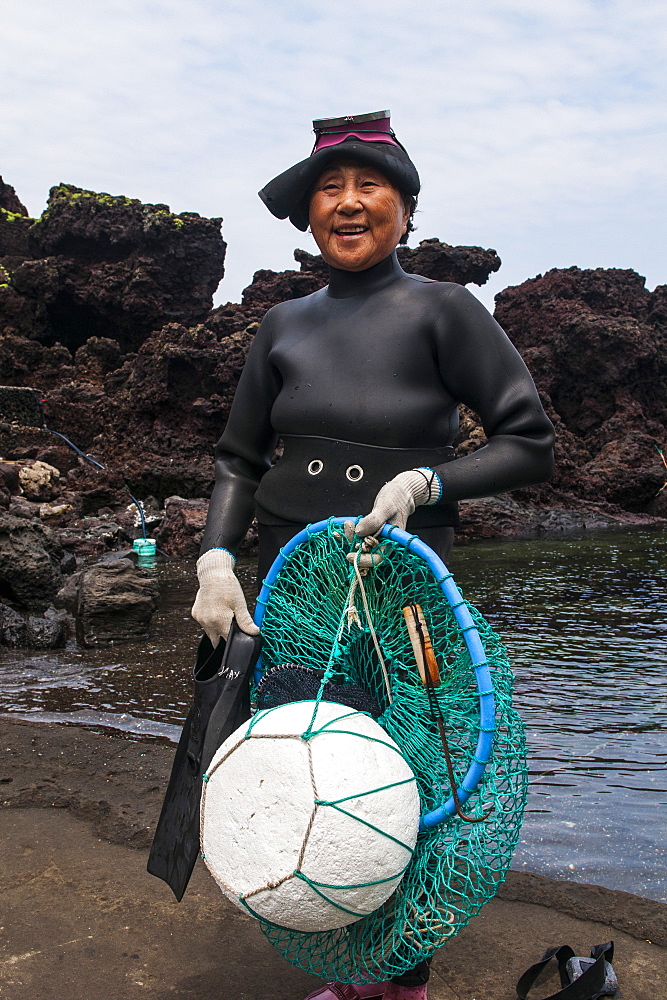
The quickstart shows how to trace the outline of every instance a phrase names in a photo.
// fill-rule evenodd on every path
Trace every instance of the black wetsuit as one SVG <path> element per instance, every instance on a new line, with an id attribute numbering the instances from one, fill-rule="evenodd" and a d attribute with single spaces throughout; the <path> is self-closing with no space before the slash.
<path id="1" fill-rule="evenodd" d="M 305 524 L 330 516 L 368 514 L 380 487 L 398 473 L 421 465 L 433 468 L 442 480 L 442 496 L 436 505 L 417 508 L 407 524 L 446 559 L 457 520 L 457 500 L 490 495 L 546 480 L 552 472 L 553 431 L 526 367 L 504 332 L 477 299 L 463 287 L 404 273 L 394 253 L 374 267 L 357 273 L 331 269 L 329 286 L 301 299 L 280 303 L 267 313 L 250 349 L 224 432 L 216 448 L 216 484 L 210 503 L 202 551 L 220 545 L 235 553 L 255 512 L 260 523 L 260 581 L 281 545 Z M 489 442 L 475 454 L 453 461 L 452 443 L 458 427 L 458 402 L 463 402 L 480 415 Z M 429 976 L 429 959 L 393 981 L 407 987 L 425 983 Z M 284 455 L 272 469 L 271 462 L 279 436 L 284 440 Z"/>
<path id="2" fill-rule="evenodd" d="M 224 432 L 216 448 L 216 483 L 210 504 L 202 551 L 220 545 L 235 553 L 256 511 L 260 523 L 276 526 L 308 523 L 333 515 L 368 514 L 380 487 L 399 472 L 422 465 L 434 468 L 442 480 L 442 497 L 436 505 L 417 508 L 407 525 L 414 531 L 457 524 L 457 500 L 495 494 L 546 480 L 552 472 L 553 429 L 542 408 L 533 381 L 517 351 L 487 310 L 464 287 L 404 273 L 394 253 L 373 267 L 358 273 L 331 269 L 329 286 L 310 295 L 276 305 L 267 313 L 252 344 Z M 453 461 L 452 442 L 458 427 L 458 403 L 463 402 L 480 416 L 489 443 L 471 455 Z M 285 443 L 284 456 L 271 469 L 271 461 L 279 436 Z"/>

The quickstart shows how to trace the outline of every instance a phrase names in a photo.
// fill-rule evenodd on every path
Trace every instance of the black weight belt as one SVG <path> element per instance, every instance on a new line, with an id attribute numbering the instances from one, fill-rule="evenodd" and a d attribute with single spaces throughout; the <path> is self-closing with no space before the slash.
<path id="1" fill-rule="evenodd" d="M 283 435 L 284 453 L 277 463 L 263 476 L 255 496 L 258 520 L 266 525 L 287 522 L 313 523 L 330 516 L 359 515 L 368 514 L 381 487 L 400 473 L 420 466 L 433 468 L 453 460 L 454 455 L 452 446 L 437 448 L 388 448 L 315 436 L 299 436 Z M 458 507 L 455 501 L 446 501 L 432 506 L 418 506 L 409 521 L 410 528 L 446 526 L 458 526 Z"/>

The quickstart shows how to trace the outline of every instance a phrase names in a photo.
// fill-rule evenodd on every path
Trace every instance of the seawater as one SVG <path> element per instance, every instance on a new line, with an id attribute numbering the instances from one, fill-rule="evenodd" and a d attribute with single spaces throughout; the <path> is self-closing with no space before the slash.
<path id="1" fill-rule="evenodd" d="M 633 531 L 564 539 L 474 545 L 454 551 L 451 568 L 467 596 L 490 621 L 507 646 L 516 676 L 515 703 L 527 726 L 531 787 L 520 841 L 512 867 L 615 888 L 665 901 L 667 894 L 667 531 Z"/>
<path id="2" fill-rule="evenodd" d="M 667 531 L 638 530 L 526 541 L 477 543 L 455 547 L 450 566 L 466 597 L 481 611 L 504 640 L 516 673 L 516 705 L 527 725 L 530 760 L 530 793 L 514 868 L 621 889 L 663 901 L 667 898 L 667 587 Z M 158 566 L 163 598 L 149 640 L 91 650 L 72 648 L 53 652 L 3 651 L 0 661 L 0 711 L 34 719 L 110 727 L 136 738 L 177 737 L 190 700 L 191 668 L 199 630 L 188 614 L 196 591 L 193 562 L 171 561 Z M 248 593 L 253 591 L 254 566 L 246 561 L 239 570 Z"/>

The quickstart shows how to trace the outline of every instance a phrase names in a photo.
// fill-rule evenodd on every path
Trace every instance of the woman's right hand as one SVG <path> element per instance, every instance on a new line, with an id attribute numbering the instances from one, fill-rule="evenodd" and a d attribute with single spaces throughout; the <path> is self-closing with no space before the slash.
<path id="1" fill-rule="evenodd" d="M 222 636 L 226 639 L 231 626 L 232 619 L 236 618 L 238 626 L 247 634 L 254 635 L 260 633 L 249 612 L 243 591 L 234 571 L 235 559 L 230 552 L 223 548 L 212 548 L 203 554 L 197 561 L 197 574 L 200 586 L 191 613 L 192 617 L 200 624 L 215 647 Z"/>

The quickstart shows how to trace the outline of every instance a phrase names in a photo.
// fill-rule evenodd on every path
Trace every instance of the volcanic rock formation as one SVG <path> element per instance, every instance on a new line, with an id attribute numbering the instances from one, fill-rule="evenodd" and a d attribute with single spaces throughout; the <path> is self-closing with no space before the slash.
<path id="1" fill-rule="evenodd" d="M 496 298 L 496 318 L 513 340 L 532 372 L 557 431 L 556 472 L 549 489 L 566 491 L 582 500 L 608 502 L 631 512 L 651 512 L 667 516 L 667 491 L 658 494 L 665 481 L 665 470 L 658 453 L 667 440 L 667 286 L 661 286 L 650 294 L 643 278 L 631 270 L 606 269 L 584 270 L 574 267 L 563 270 L 554 270 L 501 292 Z"/>
<path id="2" fill-rule="evenodd" d="M 119 558 L 112 561 L 102 561 L 71 576 L 57 596 L 58 603 L 76 618 L 77 637 L 82 644 L 88 647 L 143 637 L 148 634 L 151 618 L 158 605 L 159 589 L 157 581 L 146 571 L 136 566 L 133 558 Z"/>
<path id="3" fill-rule="evenodd" d="M 25 206 L 21 202 L 12 186 L 4 182 L 0 175 L 0 209 L 10 214 L 28 216 L 28 212 Z"/>
<path id="4" fill-rule="evenodd" d="M 0 313 L 6 330 L 48 345 L 60 343 L 72 353 L 92 336 L 115 339 L 124 353 L 136 349 L 150 332 L 170 321 L 191 324 L 203 319 L 211 308 L 211 298 L 222 276 L 225 247 L 220 231 L 221 219 L 204 219 L 195 213 L 172 214 L 168 206 L 144 204 L 137 200 L 88 191 L 63 183 L 51 189 L 47 208 L 39 220 L 29 219 L 15 210 L 0 210 L 0 264 L 5 280 L 0 287 Z M 8 193 L 0 191 L 4 203 L 15 204 Z"/>
<path id="5" fill-rule="evenodd" d="M 63 550 L 56 533 L 36 522 L 4 512 L 0 516 L 0 600 L 36 611 L 45 610 L 62 584 L 61 562 L 63 557 Z"/>
<path id="6" fill-rule="evenodd" d="M 327 270 L 322 258 L 297 249 L 298 270 L 256 272 L 241 301 L 212 308 L 212 294 L 223 273 L 225 247 L 218 219 L 203 219 L 193 213 L 171 214 L 167 207 L 61 185 L 53 189 L 41 220 L 30 219 L 11 187 L 0 182 L 0 386 L 35 388 L 38 394 L 16 400 L 0 392 L 0 504 L 14 517 L 49 525 L 69 561 L 126 546 L 137 530 L 128 491 L 161 505 L 170 497 L 169 514 L 160 531 L 161 547 L 195 552 L 205 503 L 213 484 L 212 449 L 224 426 L 249 345 L 266 310 L 277 302 L 309 294 L 327 283 Z M 463 504 L 463 535 L 524 534 L 586 525 L 649 523 L 649 513 L 667 515 L 665 470 L 657 451 L 667 440 L 666 381 L 667 287 L 648 292 L 641 277 L 631 271 L 566 269 L 534 278 L 497 296 L 496 316 L 527 361 L 558 434 L 558 465 L 553 483 L 506 497 Z M 482 284 L 501 264 L 495 251 L 472 247 L 452 247 L 433 238 L 398 253 L 405 269 L 433 279 Z M 463 408 L 458 453 L 469 453 L 485 442 L 476 416 Z M 47 475 L 39 462 L 51 468 L 41 502 L 27 500 L 20 477 Z M 64 434 L 105 468 L 83 461 L 54 431 Z"/>

